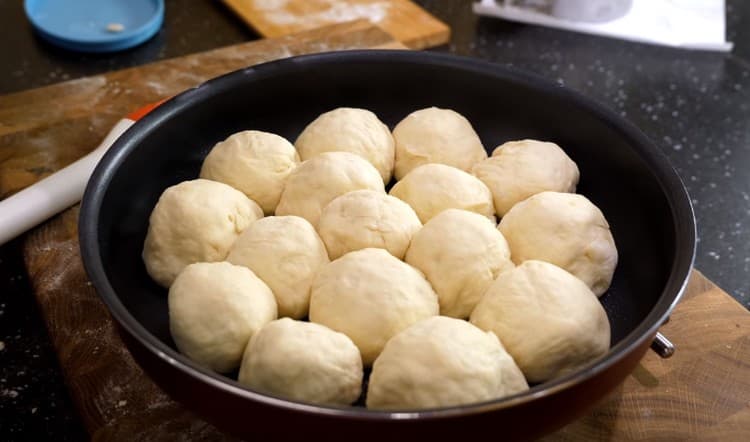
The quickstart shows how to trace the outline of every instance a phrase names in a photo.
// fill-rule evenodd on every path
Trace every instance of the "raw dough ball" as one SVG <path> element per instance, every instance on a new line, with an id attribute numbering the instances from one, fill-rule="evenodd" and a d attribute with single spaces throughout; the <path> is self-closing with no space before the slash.
<path id="1" fill-rule="evenodd" d="M 215 371 L 224 373 L 236 369 L 240 364 L 244 350 L 252 336 L 264 325 L 277 318 L 277 306 L 271 290 L 247 268 L 224 262 L 190 264 L 179 274 L 170 288 L 168 296 L 170 330 L 178 350 L 194 361 Z"/>
<path id="2" fill-rule="evenodd" d="M 339 196 L 324 208 L 319 222 L 318 231 L 326 246 L 330 258 L 335 259 L 351 251 L 372 247 L 385 249 L 397 258 L 402 259 L 414 233 L 423 227 L 414 210 L 407 204 L 397 198 L 372 190 L 358 190 Z"/>
<path id="3" fill-rule="evenodd" d="M 199 175 L 204 178 L 225 183 L 239 190 L 258 203 L 266 214 L 273 214 L 277 205 L 287 177 L 299 163 L 299 157 L 294 147 L 285 139 L 275 134 L 258 131 L 242 131 L 232 135 L 225 140 L 216 144 L 205 158 Z"/>
<path id="4" fill-rule="evenodd" d="M 419 271 L 399 260 L 383 249 L 369 248 L 349 253 L 323 267 L 313 282 L 310 305 L 310 320 L 327 326 L 348 336 L 360 350 L 365 365 L 370 365 L 380 353 L 388 340 L 397 333 L 421 319 L 437 315 L 439 310 L 437 297 L 431 286 Z"/>
<path id="5" fill-rule="evenodd" d="M 375 168 L 368 162 L 357 155 L 346 152 L 327 152 L 318 155 L 304 162 L 290 174 L 276 210 L 276 215 L 296 215 L 307 219 L 313 226 L 317 226 L 322 209 L 330 202 L 337 197 L 353 190 L 368 189 L 385 192 L 383 181 Z"/>
<path id="6" fill-rule="evenodd" d="M 394 140 L 388 127 L 380 121 L 374 113 L 364 109 L 342 107 L 322 114 L 305 128 L 296 140 L 295 145 L 299 152 L 302 159 L 306 160 L 323 152 L 344 151 L 359 155 L 371 163 L 379 172 L 384 182 L 389 183 L 393 171 L 395 154 Z"/>
<path id="7" fill-rule="evenodd" d="M 463 320 L 439 316 L 423 320 L 411 326 L 391 339 L 375 362 L 369 382 L 367 401 L 367 408 L 388 409 L 414 409 L 452 406 L 495 399 L 525 391 L 529 388 L 527 383 L 518 367 L 493 333 L 485 332 Z"/>
<path id="8" fill-rule="evenodd" d="M 471 315 L 471 322 L 480 328 L 495 333 L 515 360 L 529 382 L 543 382 L 563 375 L 583 366 L 606 353 L 610 343 L 610 327 L 606 313 L 596 297 L 582 281 L 557 266 L 541 261 L 530 260 L 503 274 L 492 284 Z"/>
<path id="9" fill-rule="evenodd" d="M 432 107 L 415 111 L 406 117 L 394 128 L 393 134 L 396 144 L 395 178 L 400 180 L 414 168 L 429 163 L 439 163 L 449 165 L 468 172 L 474 164 L 487 158 L 487 154 L 478 136 L 467 119 L 453 110 Z"/>
<path id="10" fill-rule="evenodd" d="M 504 216 L 513 205 L 537 193 L 545 191 L 568 192 L 574 193 L 579 179 L 579 171 L 576 165 L 556 143 L 532 140 L 509 141 L 496 148 L 490 158 L 475 165 L 472 171 L 492 192 L 496 211 L 500 217 Z"/>
<path id="11" fill-rule="evenodd" d="M 197 262 L 212 262 L 224 260 L 231 246 L 237 237 L 250 223 L 263 216 L 263 211 L 259 206 L 239 191 L 223 183 L 201 179 L 183 182 L 168 188 L 163 192 L 149 218 L 149 226 L 142 255 L 148 273 L 156 282 L 165 287 L 169 287 L 179 272 L 189 264 Z"/>
<path id="12" fill-rule="evenodd" d="M 254 389 L 274 395 L 305 402 L 335 405 L 349 405 L 360 397 L 363 374 L 363 367 L 358 349 L 346 335 L 331 330 L 318 324 L 284 318 L 269 323 L 254 335 L 247 347 L 243 359 L 238 381 L 242 384 Z"/>
<path id="13" fill-rule="evenodd" d="M 421 221 L 425 223 L 442 211 L 451 208 L 463 209 L 481 214 L 494 221 L 495 210 L 490 190 L 477 178 L 463 171 L 450 166 L 434 163 L 417 167 L 392 187 L 390 194 L 406 202 L 415 210 Z"/>
<path id="14" fill-rule="evenodd" d="M 310 289 L 313 279 L 321 267 L 329 262 L 327 252 L 323 243 L 313 227 L 304 218 L 293 216 L 270 216 L 252 223 L 239 237 L 230 250 L 226 260 L 231 263 L 248 267 L 271 288 L 276 298 L 279 316 L 287 316 L 298 319 L 307 315 L 309 307 Z"/>
<path id="15" fill-rule="evenodd" d="M 610 285 L 618 259 L 617 250 L 608 224 L 601 211 L 585 197 L 577 194 L 550 192 L 541 192 L 517 204 L 502 218 L 499 228 L 509 243 L 513 261 L 517 264 L 530 259 L 540 260 L 552 263 L 566 270 L 585 282 L 597 296 L 602 295 Z"/>
<path id="16" fill-rule="evenodd" d="M 510 251 L 504 237 L 487 218 L 471 212 L 455 209 L 450 209 L 442 212 L 425 224 L 423 228 L 415 234 L 407 251 L 405 261 L 423 272 L 438 295 L 441 315 L 459 318 L 467 318 L 489 286 L 500 273 L 513 268 L 514 264 L 510 259 Z"/>

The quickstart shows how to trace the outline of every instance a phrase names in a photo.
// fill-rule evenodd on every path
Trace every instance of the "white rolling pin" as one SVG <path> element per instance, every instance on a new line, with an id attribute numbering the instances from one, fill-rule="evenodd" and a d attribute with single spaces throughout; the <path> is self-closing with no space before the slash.
<path id="1" fill-rule="evenodd" d="M 99 161 L 112 144 L 135 122 L 161 103 L 159 102 L 144 107 L 122 119 L 113 127 L 98 147 L 85 156 L 64 168 L 5 199 L 0 202 L 0 245 L 14 238 L 80 201 L 88 181 L 92 173 Z"/>

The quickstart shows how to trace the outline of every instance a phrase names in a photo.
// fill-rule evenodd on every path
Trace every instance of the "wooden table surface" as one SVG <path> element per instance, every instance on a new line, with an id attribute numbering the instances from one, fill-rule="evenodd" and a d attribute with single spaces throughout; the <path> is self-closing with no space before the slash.
<path id="1" fill-rule="evenodd" d="M 750 440 L 750 313 L 697 271 L 693 274 L 686 294 L 662 330 L 679 348 L 672 359 L 662 360 L 650 351 L 625 383 L 589 414 L 546 439 L 551 440 Z M 116 120 L 136 107 L 176 93 L 222 73 L 264 61 L 303 53 L 352 48 L 403 47 L 387 34 L 363 21 L 304 32 L 295 36 L 262 40 L 5 96 L 0 103 L 0 197 L 5 197 L 66 165 L 95 147 Z M 83 271 L 77 238 L 77 207 L 72 208 L 28 234 L 23 251 L 33 290 L 44 317 L 74 401 L 88 431 L 96 440 L 227 440 L 218 431 L 170 399 L 142 373 L 120 341 L 110 317 Z"/>

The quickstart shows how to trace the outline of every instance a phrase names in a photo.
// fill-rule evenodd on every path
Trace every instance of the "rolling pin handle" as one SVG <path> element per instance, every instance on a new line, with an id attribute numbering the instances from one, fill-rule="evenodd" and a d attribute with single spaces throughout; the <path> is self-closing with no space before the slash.
<path id="1" fill-rule="evenodd" d="M 99 146 L 87 155 L 53 174 L 5 199 L 0 202 L 0 245 L 14 238 L 80 201 L 88 181 L 98 162 L 110 146 L 135 122 L 165 101 L 165 99 L 139 109 L 117 123 L 111 130 Z"/>

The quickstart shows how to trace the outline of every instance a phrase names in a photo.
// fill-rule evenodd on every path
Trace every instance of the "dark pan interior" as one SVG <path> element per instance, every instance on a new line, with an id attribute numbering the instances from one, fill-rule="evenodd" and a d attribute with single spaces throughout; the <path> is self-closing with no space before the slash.
<path id="1" fill-rule="evenodd" d="M 582 174 L 578 191 L 600 207 L 610 224 L 619 252 L 619 262 L 611 289 L 601 298 L 611 322 L 613 345 L 623 339 L 645 319 L 661 296 L 677 255 L 675 220 L 663 185 L 654 172 L 648 156 L 661 154 L 647 148 L 594 107 L 585 106 L 558 88 L 507 70 L 468 69 L 441 57 L 417 64 L 410 58 L 384 53 L 376 56 L 343 58 L 334 54 L 317 58 L 317 62 L 292 61 L 253 68 L 221 78 L 178 97 L 135 126 L 137 133 L 121 142 L 127 145 L 104 158 L 118 167 L 101 173 L 100 183 L 110 180 L 102 199 L 97 228 L 101 260 L 107 279 L 127 311 L 154 336 L 173 347 L 168 328 L 166 292 L 149 279 L 141 259 L 141 250 L 151 209 L 164 189 L 183 180 L 196 178 L 203 158 L 215 142 L 245 128 L 276 132 L 293 142 L 302 128 L 320 113 L 341 106 L 369 108 L 391 127 L 407 114 L 419 108 L 434 106 L 455 109 L 470 120 L 489 152 L 503 142 L 527 137 L 557 142 L 577 163 Z M 688 246 L 683 253 L 693 253 Z"/>

